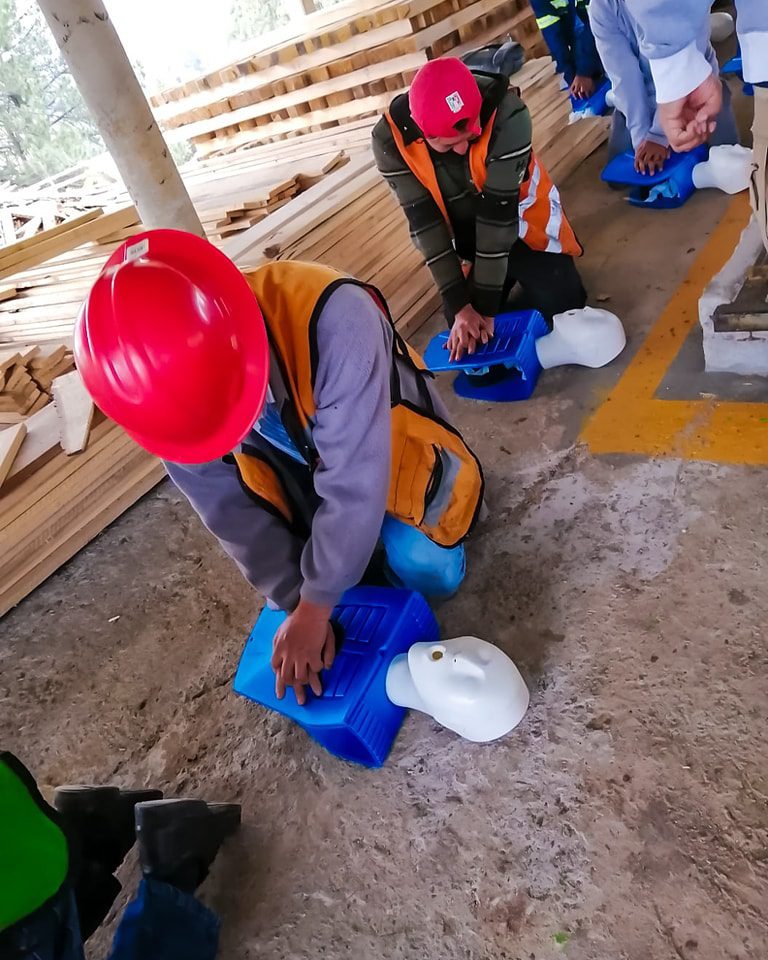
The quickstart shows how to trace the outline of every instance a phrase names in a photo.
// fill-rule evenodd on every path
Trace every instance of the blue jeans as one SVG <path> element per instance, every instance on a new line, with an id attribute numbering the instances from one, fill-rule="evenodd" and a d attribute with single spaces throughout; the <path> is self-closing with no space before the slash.
<path id="1" fill-rule="evenodd" d="M 109 960 L 214 960 L 218 951 L 219 921 L 215 914 L 193 897 L 162 881 L 145 878 L 141 882 L 136 898 L 127 906 L 115 935 Z M 52 901 L 13 930 L 13 937 L 8 948 L 2 943 L 1 958 L 11 960 L 85 960 L 74 896 L 68 887 Z"/>
<path id="2" fill-rule="evenodd" d="M 429 598 L 441 599 L 449 597 L 456 593 L 464 578 L 466 570 L 465 550 L 463 544 L 450 548 L 441 547 L 415 528 L 386 514 L 381 530 L 380 536 L 386 555 L 388 577 L 394 585 L 417 591 Z"/>

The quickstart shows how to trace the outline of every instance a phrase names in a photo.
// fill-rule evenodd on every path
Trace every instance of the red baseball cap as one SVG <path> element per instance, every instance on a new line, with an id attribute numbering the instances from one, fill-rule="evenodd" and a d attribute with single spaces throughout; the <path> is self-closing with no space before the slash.
<path id="1" fill-rule="evenodd" d="M 409 92 L 409 100 L 411 115 L 425 136 L 429 138 L 457 136 L 456 124 L 462 121 L 469 121 L 468 132 L 478 135 L 482 132 L 479 123 L 482 97 L 476 80 L 467 66 L 457 58 L 445 57 L 429 61 L 420 68 L 413 79 Z"/>

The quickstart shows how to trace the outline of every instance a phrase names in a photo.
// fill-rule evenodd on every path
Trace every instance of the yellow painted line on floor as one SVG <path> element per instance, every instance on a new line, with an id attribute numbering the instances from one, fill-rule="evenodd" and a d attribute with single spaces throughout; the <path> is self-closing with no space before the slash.
<path id="1" fill-rule="evenodd" d="M 708 283 L 729 259 L 749 218 L 750 212 L 746 193 L 735 198 L 615 388 L 584 427 L 580 437 L 594 454 L 621 453 L 680 457 L 686 459 L 758 465 L 768 464 L 768 403 L 743 403 L 712 400 L 658 400 L 654 395 L 692 328 L 698 321 L 698 301 Z"/>

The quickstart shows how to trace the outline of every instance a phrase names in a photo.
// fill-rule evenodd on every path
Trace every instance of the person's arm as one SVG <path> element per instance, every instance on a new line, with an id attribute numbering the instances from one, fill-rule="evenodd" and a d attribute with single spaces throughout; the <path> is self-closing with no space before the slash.
<path id="1" fill-rule="evenodd" d="M 509 252 L 519 236 L 519 191 L 529 164 L 531 151 L 531 120 L 529 110 L 514 93 L 510 92 L 497 113 L 495 137 L 487 158 L 487 179 L 477 205 L 476 230 L 476 257 L 474 266 L 472 304 L 480 315 L 492 317 L 503 307 L 501 300 L 507 273 Z"/>
<path id="2" fill-rule="evenodd" d="M 572 83 L 577 72 L 572 45 L 573 39 L 570 24 L 570 12 L 566 5 L 557 5 L 550 0 L 531 0 L 531 5 L 536 16 L 536 20 L 552 57 L 555 61 L 557 72 L 563 75 L 568 86 Z"/>
<path id="3" fill-rule="evenodd" d="M 709 0 L 623 0 L 639 28 L 638 35 L 641 52 L 650 62 L 658 103 L 669 103 L 685 97 L 708 79 L 712 71 L 705 55 L 698 47 L 697 39 L 704 30 L 708 32 L 710 5 Z"/>
<path id="4" fill-rule="evenodd" d="M 384 318 L 368 293 L 352 284 L 345 284 L 333 293 L 322 310 L 317 325 L 318 359 L 315 383 L 316 415 L 312 438 L 320 460 L 313 479 L 320 502 L 313 519 L 311 535 L 301 556 L 302 598 L 316 605 L 333 607 L 343 592 L 361 580 L 378 540 L 385 511 L 390 480 L 391 412 L 391 343 Z"/>
<path id="5" fill-rule="evenodd" d="M 314 387 L 316 410 L 312 438 L 319 460 L 312 479 L 319 502 L 301 558 L 302 583 L 299 604 L 277 631 L 271 663 L 276 674 L 276 694 L 280 699 L 290 684 L 300 705 L 305 702 L 305 683 L 318 695 L 321 691 L 320 671 L 333 663 L 334 639 L 330 623 L 331 612 L 344 591 L 358 583 L 370 560 L 378 540 L 386 506 L 390 474 L 391 345 L 382 315 L 367 292 L 347 283 L 331 294 L 317 321 L 317 365 Z"/>
<path id="6" fill-rule="evenodd" d="M 589 6 L 576 0 L 576 14 L 574 20 L 574 58 L 576 74 L 585 77 L 599 77 L 604 71 L 591 28 L 588 13 Z"/>
<path id="7" fill-rule="evenodd" d="M 227 554 L 233 559 L 244 576 L 260 593 L 284 610 L 291 611 L 297 606 L 302 579 L 300 564 L 303 545 L 279 519 L 260 507 L 242 489 L 235 467 L 220 460 L 200 465 L 186 465 L 165 462 L 166 469 L 171 479 L 188 500 L 208 530 L 216 537 Z"/>
<path id="8" fill-rule="evenodd" d="M 470 297 L 466 281 L 462 272 L 460 260 L 453 246 L 450 232 L 440 210 L 429 192 L 414 175 L 403 160 L 391 135 L 386 118 L 382 118 L 374 129 L 372 140 L 373 156 L 379 171 L 394 193 L 407 218 L 411 237 L 416 247 L 422 254 L 440 294 L 447 307 L 454 315 L 469 303 Z"/>
<path id="9" fill-rule="evenodd" d="M 743 64 L 743 77 L 746 82 L 756 84 L 765 84 L 768 80 L 768 3 L 764 0 L 736 0 L 737 18 L 736 23 Z"/>
<path id="10" fill-rule="evenodd" d="M 616 0 L 590 0 L 589 15 L 592 31 L 604 69 L 611 82 L 616 107 L 625 117 L 633 148 L 637 149 L 648 137 L 652 127 L 655 105 L 650 103 L 637 52 L 626 32 L 626 25 L 621 23 Z M 655 141 L 666 145 L 666 139 L 658 140 L 654 137 Z"/>

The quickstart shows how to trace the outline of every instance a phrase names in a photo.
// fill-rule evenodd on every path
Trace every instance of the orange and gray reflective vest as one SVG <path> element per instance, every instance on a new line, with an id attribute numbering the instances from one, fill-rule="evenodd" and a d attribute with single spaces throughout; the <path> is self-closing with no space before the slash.
<path id="1" fill-rule="evenodd" d="M 386 512 L 422 531 L 436 544 L 450 548 L 461 542 L 473 528 L 482 502 L 484 483 L 479 461 L 458 432 L 435 413 L 424 379 L 426 375 L 421 359 L 396 332 L 384 298 L 376 289 L 319 264 L 278 261 L 244 274 L 260 306 L 285 393 L 280 412 L 283 425 L 311 470 L 319 461 L 312 444 L 312 425 L 316 412 L 314 385 L 318 352 L 316 322 L 330 295 L 342 284 L 353 283 L 365 290 L 386 316 L 393 329 L 391 433 L 391 472 Z M 243 488 L 264 507 L 283 519 L 291 527 L 298 526 L 302 514 L 288 476 L 281 472 L 278 462 L 254 448 L 245 448 L 234 456 Z M 402 398 L 396 361 L 407 363 L 416 372 L 424 400 L 423 409 Z"/>
<path id="2" fill-rule="evenodd" d="M 519 237 L 533 250 L 579 256 L 584 252 L 562 208 L 559 192 L 544 167 L 532 151 L 527 173 L 520 189 L 518 205 L 520 218 Z M 386 116 L 396 145 L 401 156 L 414 175 L 430 193 L 450 228 L 451 224 L 446 205 L 442 196 L 428 146 L 422 138 L 407 145 L 400 129 L 388 110 Z M 487 178 L 487 156 L 496 114 L 495 110 L 485 125 L 479 138 L 470 145 L 469 154 L 470 175 L 476 189 L 481 193 Z"/>

